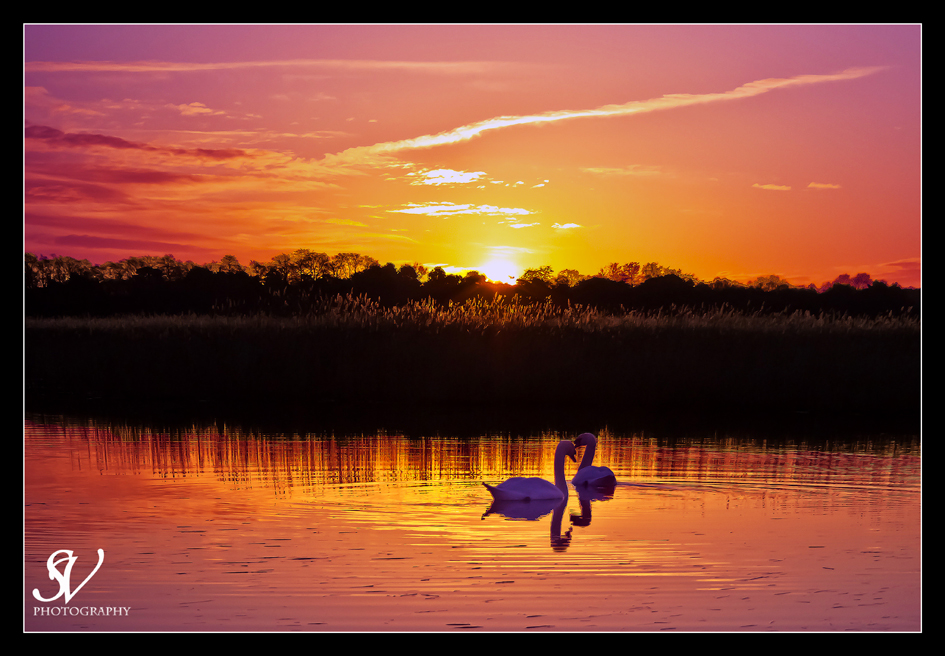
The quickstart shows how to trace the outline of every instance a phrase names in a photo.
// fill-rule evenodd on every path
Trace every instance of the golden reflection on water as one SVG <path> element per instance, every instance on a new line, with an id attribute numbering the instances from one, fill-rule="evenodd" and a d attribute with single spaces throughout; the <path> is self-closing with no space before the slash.
<path id="1" fill-rule="evenodd" d="M 484 436 L 476 439 L 416 438 L 384 433 L 340 437 L 320 435 L 266 435 L 234 429 L 194 428 L 187 432 L 163 433 L 130 426 L 108 427 L 64 425 L 39 425 L 26 421 L 27 441 L 50 439 L 89 446 L 86 454 L 75 452 L 76 466 L 108 471 L 149 474 L 169 478 L 211 474 L 235 486 L 262 486 L 278 491 L 319 486 L 391 482 L 420 482 L 470 480 L 500 480 L 515 475 L 553 477 L 553 447 L 560 439 L 574 439 L 572 435 L 542 434 L 528 437 Z M 670 445 L 657 439 L 638 436 L 613 436 L 603 431 L 595 462 L 619 471 L 623 478 L 638 481 L 724 481 L 756 484 L 918 486 L 919 447 L 916 440 L 822 444 L 752 441 L 738 439 L 676 440 Z"/>
<path id="2" fill-rule="evenodd" d="M 162 433 L 143 427 L 27 421 L 25 427 L 26 630 L 447 630 L 480 628 L 490 630 L 915 630 L 919 625 L 919 525 L 920 451 L 917 441 L 799 442 L 730 439 L 666 440 L 601 432 L 596 462 L 613 468 L 620 483 L 611 497 L 572 493 L 562 505 L 528 510 L 494 508 L 481 482 L 496 482 L 515 475 L 551 477 L 555 444 L 574 435 L 488 436 L 466 439 L 398 435 L 269 435 L 220 426 Z M 106 564 L 80 596 L 91 603 L 134 606 L 133 621 L 31 617 L 33 587 L 51 590 L 45 564 L 50 552 L 73 548 L 85 564 L 96 547 L 106 549 Z M 568 479 L 577 466 L 568 462 Z"/>

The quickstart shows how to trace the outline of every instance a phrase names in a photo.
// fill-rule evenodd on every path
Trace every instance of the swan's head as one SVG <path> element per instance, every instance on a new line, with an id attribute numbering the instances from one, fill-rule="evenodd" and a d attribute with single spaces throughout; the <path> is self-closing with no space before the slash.
<path id="1" fill-rule="evenodd" d="M 557 448 L 557 453 L 562 453 L 566 456 L 570 458 L 571 460 L 576 462 L 576 451 L 575 444 L 567 440 L 565 440 L 560 442 Z"/>
<path id="2" fill-rule="evenodd" d="M 597 443 L 597 439 L 593 434 L 589 433 L 583 433 L 577 437 L 574 441 L 575 447 L 586 446 Z"/>

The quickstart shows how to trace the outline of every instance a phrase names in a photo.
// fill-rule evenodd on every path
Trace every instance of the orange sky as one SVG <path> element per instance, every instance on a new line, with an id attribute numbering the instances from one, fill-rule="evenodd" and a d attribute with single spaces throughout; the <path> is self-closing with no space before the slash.
<path id="1" fill-rule="evenodd" d="M 201 264 L 232 254 L 243 264 L 302 248 L 329 253 L 356 251 L 386 263 L 419 262 L 452 270 L 478 269 L 500 279 L 543 264 L 593 274 L 609 262 L 658 262 L 708 280 L 778 274 L 797 284 L 824 283 L 848 272 L 919 287 L 921 244 L 921 25 L 745 26 L 524 25 L 338 26 L 163 26 L 25 25 L 24 30 L 24 250 L 87 259 L 96 264 L 137 255 L 172 255 Z"/>

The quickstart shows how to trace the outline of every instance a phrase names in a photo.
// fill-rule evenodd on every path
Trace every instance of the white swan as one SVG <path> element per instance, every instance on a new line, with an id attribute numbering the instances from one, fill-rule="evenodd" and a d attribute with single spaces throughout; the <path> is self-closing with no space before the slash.
<path id="1" fill-rule="evenodd" d="M 547 499 L 560 499 L 568 497 L 568 489 L 564 471 L 565 465 L 565 457 L 570 457 L 572 461 L 576 461 L 576 449 L 572 442 L 566 440 L 559 443 L 556 449 L 554 459 L 554 469 L 555 483 L 536 477 L 513 477 L 498 485 L 494 486 L 483 483 L 496 501 L 525 501 Z"/>
<path id="2" fill-rule="evenodd" d="M 613 471 L 606 467 L 592 465 L 597 443 L 596 437 L 590 433 L 583 433 L 574 440 L 575 447 L 584 446 L 585 450 L 578 471 L 571 481 L 575 487 L 581 486 L 590 487 L 613 487 L 617 483 Z"/>

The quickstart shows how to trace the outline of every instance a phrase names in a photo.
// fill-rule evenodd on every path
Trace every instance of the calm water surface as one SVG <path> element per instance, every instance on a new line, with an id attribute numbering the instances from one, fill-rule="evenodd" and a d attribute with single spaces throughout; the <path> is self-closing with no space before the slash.
<path id="1" fill-rule="evenodd" d="M 53 421 L 46 417 L 25 422 L 24 626 L 27 631 L 818 631 L 921 631 L 921 528 L 920 451 L 917 439 L 821 443 L 732 439 L 666 440 L 601 432 L 596 462 L 613 468 L 619 483 L 611 497 L 585 498 L 572 489 L 566 503 L 494 508 L 483 484 L 522 474 L 553 479 L 552 456 L 557 442 L 577 435 L 484 436 L 475 440 L 386 434 L 344 436 L 255 434 L 216 426 L 166 434 L 139 428 Z M 73 598 L 46 602 L 63 588 L 46 567 L 51 554 L 67 548 L 76 559 L 67 582 Z M 568 461 L 568 479 L 577 469 Z"/>

